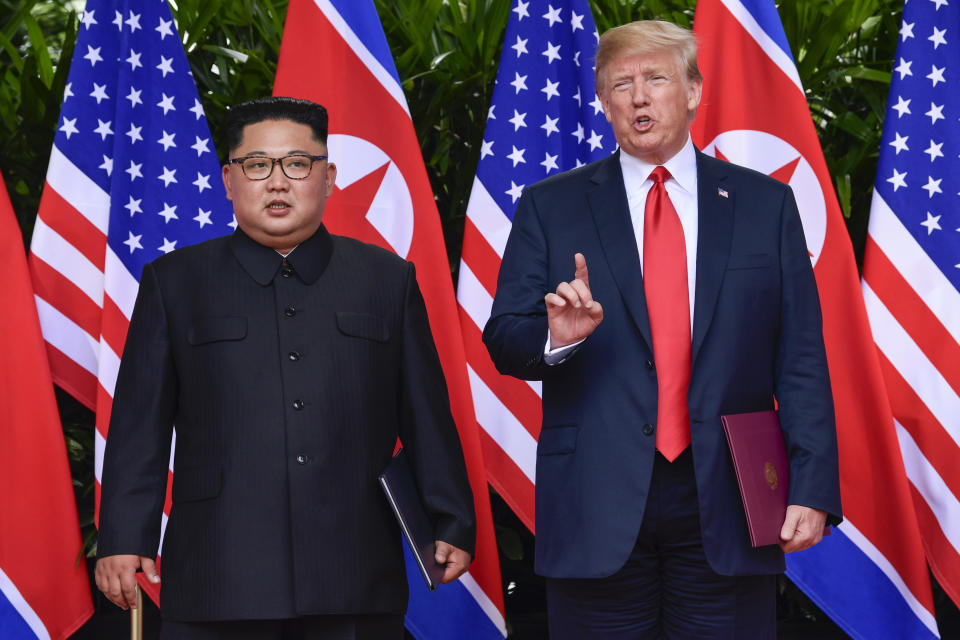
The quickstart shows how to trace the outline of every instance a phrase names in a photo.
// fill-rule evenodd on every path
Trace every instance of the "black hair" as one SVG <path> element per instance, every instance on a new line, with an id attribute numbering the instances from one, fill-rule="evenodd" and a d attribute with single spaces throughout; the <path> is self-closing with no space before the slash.
<path id="1" fill-rule="evenodd" d="M 228 152 L 235 150 L 242 142 L 244 126 L 269 120 L 288 120 L 309 126 L 315 139 L 325 145 L 327 141 L 328 127 L 328 116 L 326 108 L 312 101 L 287 97 L 267 97 L 248 101 L 235 105 L 229 110 L 225 126 L 225 133 Z"/>

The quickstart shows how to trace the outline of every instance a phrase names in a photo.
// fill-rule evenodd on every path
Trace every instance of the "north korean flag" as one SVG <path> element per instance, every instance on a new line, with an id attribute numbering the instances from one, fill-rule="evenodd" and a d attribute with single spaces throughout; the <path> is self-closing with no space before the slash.
<path id="1" fill-rule="evenodd" d="M 372 0 L 290 0 L 273 94 L 309 99 L 324 105 L 330 113 L 329 156 L 337 159 L 338 172 L 334 194 L 328 202 L 323 221 L 332 233 L 347 235 L 382 246 L 415 263 L 432 330 L 448 386 L 452 411 L 460 434 L 477 511 L 478 533 L 475 559 L 466 575 L 430 594 L 408 553 L 407 565 L 411 597 L 405 625 L 419 638 L 502 638 L 506 636 L 500 573 L 483 461 L 470 391 L 453 287 L 439 216 L 399 77 Z"/>
<path id="2" fill-rule="evenodd" d="M 792 186 L 797 200 L 821 298 L 824 336 L 836 410 L 844 523 L 814 548 L 787 556 L 787 575 L 850 635 L 859 638 L 938 638 L 930 585 L 919 531 L 876 351 L 871 338 L 853 252 L 787 39 L 773 0 L 699 0 L 693 28 L 700 42 L 699 65 L 705 79 L 700 109 L 692 129 L 693 141 L 707 153 L 766 173 Z"/>

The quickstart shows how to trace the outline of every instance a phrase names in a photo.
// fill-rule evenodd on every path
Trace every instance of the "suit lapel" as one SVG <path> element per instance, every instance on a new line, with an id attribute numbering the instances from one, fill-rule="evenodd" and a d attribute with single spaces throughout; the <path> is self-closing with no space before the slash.
<path id="1" fill-rule="evenodd" d="M 691 363 L 695 363 L 711 322 L 730 253 L 734 219 L 733 214 L 735 193 L 731 186 L 725 184 L 726 172 L 723 164 L 697 151 L 698 191 L 698 232 L 697 261 Z"/>
<path id="2" fill-rule="evenodd" d="M 617 286 L 634 322 L 648 346 L 652 347 L 651 334 L 644 292 L 638 249 L 625 192 L 618 151 L 598 166 L 590 180 L 596 185 L 587 194 L 603 250 Z"/>

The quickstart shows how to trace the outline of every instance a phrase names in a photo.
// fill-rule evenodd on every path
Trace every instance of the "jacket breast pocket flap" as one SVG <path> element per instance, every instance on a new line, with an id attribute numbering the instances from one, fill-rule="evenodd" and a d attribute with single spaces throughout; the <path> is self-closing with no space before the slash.
<path id="1" fill-rule="evenodd" d="M 246 317 L 228 316 L 208 317 L 197 319 L 189 328 L 187 334 L 188 343 L 194 346 L 213 342 L 241 340 L 246 337 L 247 329 L 247 321 Z"/>
<path id="2" fill-rule="evenodd" d="M 542 429 L 538 440 L 537 455 L 542 456 L 566 454 L 573 453 L 576 449 L 578 436 L 580 427 L 576 425 L 563 425 L 565 426 L 546 427 Z"/>
<path id="3" fill-rule="evenodd" d="M 389 338 L 389 332 L 385 321 L 376 315 L 352 312 L 337 312 L 337 324 L 339 329 L 343 334 L 354 337 L 364 338 L 378 342 L 387 342 Z"/>
<path id="4" fill-rule="evenodd" d="M 730 257 L 727 266 L 727 270 L 751 269 L 769 267 L 773 265 L 772 257 L 766 253 L 756 253 L 752 254 L 736 255 Z"/>
<path id="5" fill-rule="evenodd" d="M 222 468 L 220 465 L 175 467 L 172 495 L 173 503 L 196 501 L 213 498 L 220 494 L 222 482 Z"/>

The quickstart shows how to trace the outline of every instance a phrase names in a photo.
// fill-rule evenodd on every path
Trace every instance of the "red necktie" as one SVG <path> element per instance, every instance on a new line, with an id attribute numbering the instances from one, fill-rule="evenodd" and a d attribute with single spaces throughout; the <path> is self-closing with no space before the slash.
<path id="1" fill-rule="evenodd" d="M 644 220 L 643 263 L 643 282 L 651 328 L 658 383 L 658 423 L 656 435 L 656 447 L 671 463 L 690 443 L 690 427 L 688 403 L 688 391 L 691 372 L 691 344 L 686 252 L 683 229 L 677 213 L 668 196 L 664 182 L 671 174 L 663 167 L 658 165 L 650 175 L 653 183 L 646 200 Z"/>

